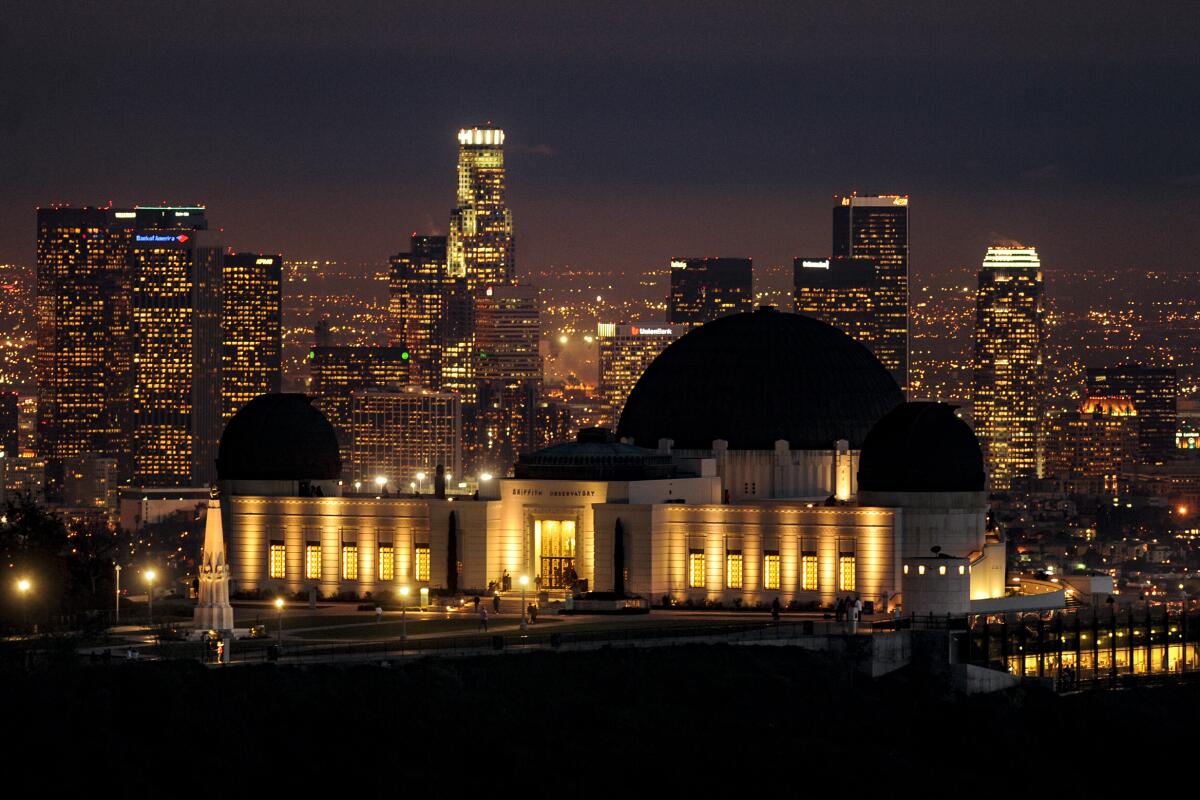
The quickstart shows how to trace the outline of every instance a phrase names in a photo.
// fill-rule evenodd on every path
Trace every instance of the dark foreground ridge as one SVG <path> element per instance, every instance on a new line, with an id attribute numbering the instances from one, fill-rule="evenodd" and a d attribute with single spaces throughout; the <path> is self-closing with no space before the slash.
<path id="1" fill-rule="evenodd" d="M 213 669 L 186 662 L 68 666 L 4 676 L 2 691 L 11 733 L 17 733 L 9 774 L 20 781 L 114 781 L 128 797 L 131 790 L 174 796 L 167 786 L 193 781 L 200 764 L 220 764 L 231 786 L 265 785 L 299 790 L 332 780 L 345 790 L 385 786 L 452 790 L 512 786 L 534 780 L 564 787 L 627 786 L 632 796 L 647 788 L 700 785 L 723 774 L 761 786 L 785 786 L 849 770 L 857 781 L 895 779 L 897 770 L 934 768 L 940 780 L 980 779 L 980 771 L 996 770 L 996 780 L 1026 780 L 1002 765 L 1017 759 L 1049 759 L 1055 764 L 1091 763 L 1126 730 L 1154 730 L 1156 760 L 1173 759 L 1185 748 L 1180 709 L 1197 707 L 1200 687 L 1195 684 L 1060 696 L 1036 687 L 987 696 L 960 698 L 910 672 L 875 681 L 856 676 L 835 658 L 788 648 L 691 645 L 681 647 L 421 660 L 398 666 L 273 666 Z M 54 753 L 69 758 L 72 768 L 47 774 L 40 765 Z"/>

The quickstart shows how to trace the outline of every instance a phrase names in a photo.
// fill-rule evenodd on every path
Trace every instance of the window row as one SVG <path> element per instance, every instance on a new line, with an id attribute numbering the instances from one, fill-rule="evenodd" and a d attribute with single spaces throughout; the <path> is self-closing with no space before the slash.
<path id="1" fill-rule="evenodd" d="M 320 580 L 322 576 L 322 546 L 316 542 L 307 542 L 304 548 L 303 573 L 306 580 Z M 344 580 L 358 580 L 360 563 L 358 544 L 344 543 L 341 548 L 340 578 Z M 384 582 L 396 580 L 396 559 L 394 546 L 384 544 L 377 547 L 377 579 Z M 272 579 L 287 579 L 286 545 L 281 542 L 272 542 L 269 547 L 268 560 L 268 576 Z M 428 545 L 419 544 L 414 547 L 412 575 L 416 581 L 428 581 L 430 577 L 430 549 Z"/>
<path id="2" fill-rule="evenodd" d="M 804 552 L 800 561 L 800 589 L 806 591 L 816 591 L 820 589 L 818 555 L 814 552 Z M 744 588 L 743 553 L 739 550 L 727 550 L 726 555 L 725 588 L 738 589 Z M 837 584 L 840 591 L 856 591 L 856 556 L 851 553 L 843 553 L 838 556 Z M 693 588 L 706 588 L 706 561 L 704 549 L 691 549 L 688 558 L 688 587 Z M 781 588 L 781 555 L 775 551 L 766 551 L 763 561 L 763 588 L 767 590 L 777 590 Z"/>

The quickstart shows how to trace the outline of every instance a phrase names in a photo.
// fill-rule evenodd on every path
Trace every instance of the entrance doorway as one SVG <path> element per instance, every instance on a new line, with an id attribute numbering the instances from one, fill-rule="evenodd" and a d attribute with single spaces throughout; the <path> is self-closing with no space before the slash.
<path id="1" fill-rule="evenodd" d="M 536 520 L 535 524 L 535 537 L 539 543 L 541 589 L 561 589 L 569 587 L 575 575 L 576 527 L 575 520 Z"/>

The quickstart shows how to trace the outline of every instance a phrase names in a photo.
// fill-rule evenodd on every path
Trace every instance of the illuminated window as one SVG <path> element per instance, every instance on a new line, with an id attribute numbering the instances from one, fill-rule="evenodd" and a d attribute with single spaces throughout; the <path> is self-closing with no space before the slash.
<path id="1" fill-rule="evenodd" d="M 430 581 L 430 549 L 428 545 L 417 545 L 415 548 L 415 576 L 417 581 Z"/>
<path id="2" fill-rule="evenodd" d="M 959 565 L 958 568 L 958 574 L 960 575 L 964 575 L 965 573 L 965 566 L 963 565 Z"/>
<path id="3" fill-rule="evenodd" d="M 781 567 L 780 556 L 778 552 L 768 551 L 764 557 L 764 588 L 769 590 L 774 589 L 776 590 L 780 588 Z"/>
<path id="4" fill-rule="evenodd" d="M 688 570 L 688 583 L 690 588 L 703 588 L 705 585 L 705 563 L 703 550 L 691 550 L 689 553 Z"/>
<path id="5" fill-rule="evenodd" d="M 811 591 L 816 591 L 819 587 L 818 559 L 816 553 L 806 553 L 802 556 L 801 573 L 801 586 L 802 590 Z"/>
<path id="6" fill-rule="evenodd" d="M 903 574 L 907 575 L 909 572 L 909 565 L 904 563 L 903 568 Z"/>
<path id="7" fill-rule="evenodd" d="M 348 580 L 357 580 L 358 576 L 358 550 L 357 545 L 349 544 L 343 544 L 342 549 L 342 578 Z"/>
<path id="8" fill-rule="evenodd" d="M 926 569 L 925 565 L 918 565 L 918 574 L 920 575 L 924 575 L 926 570 Z"/>
<path id="9" fill-rule="evenodd" d="M 856 591 L 856 577 L 855 556 L 851 554 L 844 554 L 839 557 L 839 589 L 843 591 Z"/>
<path id="10" fill-rule="evenodd" d="M 393 581 L 395 576 L 394 571 L 395 562 L 394 555 L 394 548 L 390 545 L 381 545 L 379 548 L 379 567 L 378 572 L 380 581 Z"/>
<path id="11" fill-rule="evenodd" d="M 321 548 L 319 544 L 310 542 L 306 545 L 305 552 L 305 575 L 306 579 L 317 580 L 321 579 Z"/>
<path id="12" fill-rule="evenodd" d="M 273 579 L 280 579 L 285 578 L 285 547 L 283 543 L 271 543 L 269 550 L 269 577 Z"/>
<path id="13" fill-rule="evenodd" d="M 743 557 L 741 551 L 727 551 L 726 566 L 726 584 L 727 588 L 742 588 L 743 582 Z"/>
<path id="14" fill-rule="evenodd" d="M 941 575 L 945 575 L 946 573 L 946 569 L 945 565 L 939 565 L 938 570 L 938 574 Z"/>

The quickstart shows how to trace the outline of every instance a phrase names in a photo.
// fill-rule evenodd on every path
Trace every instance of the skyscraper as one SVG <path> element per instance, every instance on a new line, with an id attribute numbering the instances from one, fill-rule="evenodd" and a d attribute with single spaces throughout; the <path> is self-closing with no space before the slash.
<path id="1" fill-rule="evenodd" d="M 459 147 L 458 168 L 457 205 L 452 211 L 447 242 L 448 272 L 451 277 L 466 279 L 469 290 L 473 292 L 482 287 L 501 285 L 512 282 L 515 276 L 513 226 L 511 213 L 505 204 L 506 181 L 503 149 L 504 131 L 495 127 L 461 129 L 458 134 Z"/>
<path id="2" fill-rule="evenodd" d="M 174 487 L 206 485 L 214 480 L 217 443 L 222 429 L 221 388 L 221 294 L 222 251 L 217 233 L 208 231 L 204 207 L 137 207 L 136 228 L 130 248 L 133 353 L 132 406 L 133 483 L 143 486 Z"/>
<path id="3" fill-rule="evenodd" d="M 1061 481 L 1063 491 L 1069 494 L 1116 495 L 1129 490 L 1130 473 L 1138 460 L 1137 413 L 1131 401 L 1124 397 L 1092 397 L 1084 400 L 1077 411 L 1058 414 L 1048 420 L 1043 476 Z"/>
<path id="4" fill-rule="evenodd" d="M 671 324 L 701 324 L 724 316 L 753 310 L 754 304 L 752 259 L 746 258 L 676 258 L 670 262 L 669 320 Z"/>
<path id="5" fill-rule="evenodd" d="M 1046 341 L 1043 274 L 1035 247 L 989 247 L 980 272 L 976 303 L 973 402 L 976 433 L 983 449 L 990 487 L 1002 491 L 1011 488 L 1014 478 L 1036 477 L 1039 471 L 1042 401 L 1045 388 L 1044 358 Z"/>
<path id="6" fill-rule="evenodd" d="M 897 195 L 866 196 L 852 195 L 837 197 L 833 212 L 832 256 L 837 257 L 858 257 L 874 259 L 876 276 L 875 312 L 877 319 L 876 344 L 872 352 L 887 367 L 903 391 L 908 389 L 908 286 L 909 264 L 908 229 L 908 197 Z"/>
<path id="7" fill-rule="evenodd" d="M 793 268 L 794 312 L 814 317 L 838 328 L 876 353 L 880 336 L 876 306 L 878 284 L 874 259 L 868 258 L 835 257 L 831 258 L 795 258 Z"/>
<path id="8" fill-rule="evenodd" d="M 409 385 L 408 372 L 409 352 L 402 347 L 317 346 L 310 353 L 311 393 L 316 399 L 316 405 L 326 416 L 337 434 L 342 461 L 348 472 L 353 472 L 352 455 L 353 393 L 365 390 Z"/>
<path id="9" fill-rule="evenodd" d="M 410 377 L 415 383 L 437 389 L 441 383 L 441 362 L 442 344 L 450 325 L 447 313 L 455 282 L 449 278 L 447 270 L 447 238 L 442 236 L 420 235 L 414 233 L 411 238 L 410 251 L 392 256 L 389 286 L 390 343 L 407 348 L 410 354 Z"/>
<path id="10" fill-rule="evenodd" d="M 282 379 L 282 260 L 280 256 L 249 253 L 225 254 L 221 289 L 223 338 L 222 345 L 221 378 L 222 416 L 226 422 L 248 401 L 261 394 L 280 392 Z"/>
<path id="11" fill-rule="evenodd" d="M 36 375 L 38 390 L 37 439 L 38 456 L 46 463 L 47 493 L 51 499 L 61 498 L 64 462 L 86 453 L 119 458 L 128 468 L 128 417 L 130 393 L 130 283 L 126 262 L 135 212 L 108 209 L 57 207 L 37 210 L 37 346 Z"/>
<path id="12" fill-rule="evenodd" d="M 652 361 L 669 345 L 687 331 L 687 326 L 643 325 L 619 325 L 611 323 L 597 323 L 598 360 L 598 392 L 611 410 L 613 424 L 618 419 L 630 392 Z"/>
<path id="13" fill-rule="evenodd" d="M 6 457 L 15 457 L 20 455 L 19 398 L 15 392 L 7 391 L 0 391 L 0 452 L 4 453 Z"/>
<path id="14" fill-rule="evenodd" d="M 1176 444 L 1178 382 L 1176 370 L 1172 368 L 1151 368 L 1136 364 L 1125 364 L 1120 366 L 1086 369 L 1086 382 L 1088 394 L 1121 395 L 1130 399 L 1137 414 L 1139 451 L 1142 462 L 1146 464 L 1163 464 L 1172 457 Z"/>
<path id="15" fill-rule="evenodd" d="M 543 367 L 540 351 L 540 319 L 537 295 L 532 286 L 490 286 L 475 297 L 475 371 L 476 391 L 467 426 L 472 435 L 472 466 L 486 469 L 500 475 L 506 474 L 520 453 L 536 447 L 536 409 L 542 395 Z"/>
<path id="16" fill-rule="evenodd" d="M 352 406 L 351 477 L 367 484 L 379 476 L 384 476 L 392 486 L 404 492 L 418 472 L 425 472 L 431 483 L 435 468 L 440 464 L 455 477 L 462 477 L 462 427 L 460 398 L 457 394 L 438 392 L 414 385 L 410 386 L 359 390 L 353 393 Z"/>

